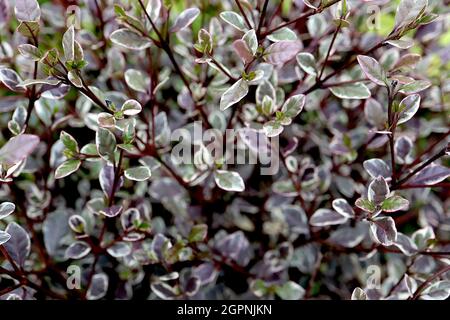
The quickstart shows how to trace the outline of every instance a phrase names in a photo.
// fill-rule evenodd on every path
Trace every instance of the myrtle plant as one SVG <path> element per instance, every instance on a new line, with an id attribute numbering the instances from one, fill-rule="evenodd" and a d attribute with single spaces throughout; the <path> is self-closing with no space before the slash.
<path id="1" fill-rule="evenodd" d="M 0 299 L 265 299 L 444 300 L 450 296 L 449 108 L 450 104 L 449 54 L 450 39 L 448 1 L 436 0 L 175 0 L 97 0 L 75 1 L 0 0 Z"/>

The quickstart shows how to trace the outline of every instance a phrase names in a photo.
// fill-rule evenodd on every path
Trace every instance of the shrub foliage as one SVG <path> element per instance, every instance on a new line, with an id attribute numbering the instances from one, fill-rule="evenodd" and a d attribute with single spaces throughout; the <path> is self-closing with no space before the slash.
<path id="1" fill-rule="evenodd" d="M 447 1 L 435 0 L 263 0 L 207 1 L 115 0 L 64 1 L 0 0 L 0 126 L 0 299 L 302 299 L 446 299 L 450 294 L 450 219 L 448 150 L 449 122 L 449 25 Z M 269 163 L 260 156 L 268 153 Z"/>

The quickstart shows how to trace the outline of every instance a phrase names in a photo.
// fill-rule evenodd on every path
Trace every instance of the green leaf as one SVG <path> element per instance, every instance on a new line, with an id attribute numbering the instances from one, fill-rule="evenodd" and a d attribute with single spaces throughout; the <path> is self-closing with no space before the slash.
<path id="1" fill-rule="evenodd" d="M 229 191 L 233 191 L 240 192 L 244 191 L 245 187 L 244 182 L 241 176 L 237 172 L 222 170 L 216 170 L 214 173 L 214 178 L 217 185 L 219 187 L 224 190 Z"/>
<path id="2" fill-rule="evenodd" d="M 281 121 L 277 120 L 271 120 L 267 122 L 263 125 L 264 134 L 265 133 L 267 137 L 271 137 L 278 136 L 283 130 L 284 129 L 281 123 Z"/>
<path id="3" fill-rule="evenodd" d="M 142 111 L 142 107 L 140 103 L 138 101 L 132 99 L 125 101 L 124 104 L 123 103 L 121 110 L 125 115 L 132 116 L 136 115 Z"/>
<path id="4" fill-rule="evenodd" d="M 373 212 L 377 211 L 377 208 L 375 204 L 371 201 L 367 199 L 363 198 L 358 198 L 355 203 L 356 206 L 361 209 L 367 212 L 373 213 Z"/>
<path id="5" fill-rule="evenodd" d="M 12 120 L 8 123 L 8 127 L 13 133 L 17 135 L 18 134 L 23 130 L 26 120 L 28 112 L 26 108 L 23 106 L 18 106 L 14 112 L 12 118 Z M 14 133 L 13 130 L 17 130 Z"/>
<path id="6" fill-rule="evenodd" d="M 59 55 L 57 50 L 55 49 L 50 49 L 52 50 L 48 50 L 43 56 L 41 60 L 42 63 L 50 67 L 54 67 L 55 66 L 59 63 L 58 61 Z"/>
<path id="7" fill-rule="evenodd" d="M 358 55 L 357 59 L 360 66 L 362 70 L 367 77 L 369 79 L 373 82 L 379 85 L 383 86 L 387 86 L 386 82 L 387 84 L 386 72 L 378 62 L 378 61 L 371 57 L 362 55 Z"/>
<path id="8" fill-rule="evenodd" d="M 96 144 L 92 143 L 90 143 L 85 145 L 81 148 L 80 153 L 82 154 L 90 156 L 98 156 L 98 152 L 97 149 Z M 87 159 L 88 161 L 91 159 Z M 95 158 L 94 159 L 95 161 Z"/>
<path id="9" fill-rule="evenodd" d="M 80 69 L 84 67 L 88 64 L 88 62 L 84 60 L 84 52 L 79 42 L 78 41 L 74 41 L 74 51 L 75 49 L 74 56 L 74 63 L 76 64 L 73 68 Z"/>
<path id="10" fill-rule="evenodd" d="M 74 27 L 72 24 L 63 35 L 62 44 L 63 49 L 66 62 L 67 61 L 71 61 L 75 60 L 75 32 Z"/>
<path id="11" fill-rule="evenodd" d="M 431 226 L 427 226 L 423 228 L 415 231 L 411 236 L 412 242 L 416 245 L 418 250 L 423 250 L 427 248 L 432 244 L 434 239 L 436 239 L 436 236 L 432 227 Z"/>
<path id="12" fill-rule="evenodd" d="M 306 96 L 302 94 L 298 94 L 291 97 L 286 100 L 282 107 L 281 112 L 283 112 L 286 117 L 293 118 L 297 116 L 303 109 L 306 100 Z"/>
<path id="13" fill-rule="evenodd" d="M 8 128 L 11 132 L 12 134 L 17 135 L 21 133 L 22 129 L 20 125 L 16 121 L 12 120 L 11 119 L 8 123 Z"/>
<path id="14" fill-rule="evenodd" d="M 239 79 L 239 80 L 223 93 L 220 100 L 220 109 L 223 111 L 227 109 L 244 98 L 248 93 L 249 89 L 247 81 L 243 80 L 244 79 Z"/>
<path id="15" fill-rule="evenodd" d="M 148 48 L 151 44 L 150 40 L 130 30 L 122 28 L 124 29 L 119 29 L 113 32 L 110 36 L 111 41 L 115 44 L 122 46 L 129 49 L 136 50 L 142 50 Z"/>
<path id="16" fill-rule="evenodd" d="M 395 19 L 395 23 L 394 30 L 396 30 L 409 24 L 418 18 L 418 17 L 423 11 L 427 6 L 429 0 L 402 0 L 397 8 Z"/>
<path id="17" fill-rule="evenodd" d="M 18 84 L 19 86 L 24 87 L 30 86 L 32 85 L 43 84 L 55 86 L 59 84 L 60 82 L 60 80 L 54 79 L 27 79 Z"/>
<path id="18" fill-rule="evenodd" d="M 22 44 L 18 46 L 18 50 L 22 56 L 23 55 L 27 60 L 37 61 L 41 59 L 42 55 L 41 51 L 36 47 L 34 45 L 28 44 Z"/>
<path id="19" fill-rule="evenodd" d="M 193 226 L 190 232 L 188 237 L 188 241 L 191 243 L 195 242 L 199 242 L 203 241 L 206 237 L 208 228 L 206 224 L 200 224 Z"/>
<path id="20" fill-rule="evenodd" d="M 388 212 L 395 212 L 401 210 L 407 210 L 409 206 L 409 200 L 405 199 L 400 196 L 392 196 L 383 201 L 381 207 L 382 210 Z"/>
<path id="21" fill-rule="evenodd" d="M 198 41 L 194 46 L 196 50 L 202 53 L 206 54 L 210 54 L 212 53 L 213 45 L 213 41 L 210 33 L 206 30 L 202 28 L 202 29 L 199 30 L 198 35 Z"/>
<path id="22" fill-rule="evenodd" d="M 261 106 L 262 113 L 267 116 L 269 116 L 273 113 L 274 109 L 274 103 L 273 99 L 266 95 L 265 95 L 262 101 Z"/>
<path id="23" fill-rule="evenodd" d="M 371 97 L 371 93 L 367 86 L 362 83 L 351 83 L 353 84 L 348 84 L 339 86 L 331 87 L 330 90 L 336 97 L 343 99 L 367 99 Z"/>
<path id="24" fill-rule="evenodd" d="M 73 152 L 74 153 L 78 153 L 79 151 L 79 149 L 77 141 L 71 135 L 64 131 L 61 131 L 60 135 L 60 139 L 64 145 L 66 149 L 67 149 Z"/>
<path id="25" fill-rule="evenodd" d="M 151 173 L 150 169 L 146 166 L 138 166 L 140 167 L 135 167 L 127 169 L 124 173 L 125 177 L 129 179 L 129 180 L 138 181 L 144 181 L 150 178 L 151 177 Z"/>
<path id="26" fill-rule="evenodd" d="M 40 29 L 39 24 L 38 22 L 30 21 L 24 21 L 20 23 L 17 29 L 17 31 L 27 38 L 30 38 L 37 37 L 39 33 Z"/>
<path id="27" fill-rule="evenodd" d="M 432 13 L 424 13 L 418 21 L 418 24 L 423 25 L 429 24 L 434 21 L 439 17 L 439 15 Z"/>
<path id="28" fill-rule="evenodd" d="M 68 73 L 68 78 L 71 83 L 76 87 L 81 88 L 83 87 L 83 84 L 81 79 L 78 75 L 75 70 L 70 70 Z"/>
<path id="29" fill-rule="evenodd" d="M 258 46 L 258 41 L 257 39 L 255 30 L 252 29 L 245 33 L 242 39 L 250 50 L 253 56 L 254 54 L 255 56 Z"/>
<path id="30" fill-rule="evenodd" d="M 366 295 L 365 291 L 358 287 L 356 288 L 355 288 L 352 294 L 351 299 L 352 300 L 368 300 L 367 293 Z"/>
<path id="31" fill-rule="evenodd" d="M 100 128 L 99 128 L 96 134 L 96 143 L 98 154 L 103 158 L 108 161 L 113 162 L 114 160 L 114 152 L 116 148 L 116 139 L 113 133 L 111 133 L 108 129 Z"/>
<path id="32" fill-rule="evenodd" d="M 292 281 L 289 281 L 282 285 L 283 286 L 278 286 L 275 291 L 276 293 L 281 299 L 286 300 L 298 300 L 302 298 L 304 296 L 305 292 L 304 288 L 302 287 L 298 284 Z"/>
<path id="33" fill-rule="evenodd" d="M 306 52 L 302 52 L 298 54 L 297 53 L 296 59 L 302 70 L 308 74 L 315 76 L 317 75 L 317 71 L 316 62 L 314 56 L 310 53 Z"/>
<path id="34" fill-rule="evenodd" d="M 81 164 L 81 160 L 73 159 L 71 159 L 64 162 L 60 165 L 58 167 L 55 172 L 55 179 L 59 179 L 65 177 L 78 170 Z"/>
<path id="35" fill-rule="evenodd" d="M 97 122 L 100 127 L 107 128 L 114 128 L 116 124 L 116 120 L 114 116 L 111 114 L 106 112 L 102 112 L 98 114 L 97 118 Z"/>
<path id="36" fill-rule="evenodd" d="M 336 27 L 346 28 L 350 26 L 350 22 L 344 19 L 340 19 L 341 18 L 337 19 L 333 19 L 333 23 L 337 26 Z"/>
<path id="37" fill-rule="evenodd" d="M 128 152 L 129 153 L 136 153 L 140 151 L 132 144 L 128 143 L 123 143 L 125 144 L 117 144 L 117 148 L 121 149 Z"/>
<path id="38" fill-rule="evenodd" d="M 273 42 L 283 41 L 284 40 L 288 40 L 292 41 L 297 40 L 297 36 L 295 32 L 290 29 L 286 27 L 284 27 L 267 36 L 267 39 Z"/>
<path id="39" fill-rule="evenodd" d="M 404 98 L 400 103 L 399 107 L 400 113 L 399 111 L 399 116 L 397 124 L 401 124 L 406 122 L 411 119 L 418 110 L 420 105 L 420 99 L 421 101 L 420 95 L 416 94 L 414 94 Z"/>
<path id="40" fill-rule="evenodd" d="M 246 31 L 247 29 L 244 20 L 240 15 L 235 12 L 231 11 L 225 11 L 220 13 L 220 18 L 235 28 L 240 31 Z"/>
<path id="41" fill-rule="evenodd" d="M 150 78 L 144 73 L 138 70 L 134 69 L 128 69 L 124 74 L 127 85 L 132 89 L 139 92 L 146 93 L 150 88 Z"/>
<path id="42" fill-rule="evenodd" d="M 346 15 L 348 11 L 347 2 L 346 0 L 343 0 L 341 6 L 341 15 L 344 16 Z"/>
<path id="43" fill-rule="evenodd" d="M 426 80 L 419 80 L 412 82 L 413 83 L 403 85 L 399 91 L 401 93 L 406 94 L 410 94 L 417 93 L 426 89 L 430 87 L 431 86 L 431 82 Z"/>
<path id="44" fill-rule="evenodd" d="M 188 8 L 181 12 L 177 17 L 173 25 L 170 29 L 170 32 L 177 32 L 184 29 L 193 23 L 193 21 L 197 18 L 200 13 L 199 9 L 195 7 L 191 7 L 193 8 Z"/>
<path id="45" fill-rule="evenodd" d="M 266 281 L 259 279 L 255 279 L 257 280 L 252 281 L 250 286 L 252 293 L 256 296 L 260 298 L 269 293 L 269 288 L 265 282 Z"/>
<path id="46" fill-rule="evenodd" d="M 136 121 L 133 119 L 132 119 L 128 121 L 124 128 L 122 136 L 124 144 L 130 144 L 133 142 L 135 135 L 135 131 Z"/>
<path id="47" fill-rule="evenodd" d="M 123 10 L 123 12 L 117 9 L 116 14 L 120 16 L 117 19 L 120 23 L 128 27 L 133 30 L 145 30 L 145 28 L 142 22 L 138 19 L 134 17 L 127 14 Z"/>

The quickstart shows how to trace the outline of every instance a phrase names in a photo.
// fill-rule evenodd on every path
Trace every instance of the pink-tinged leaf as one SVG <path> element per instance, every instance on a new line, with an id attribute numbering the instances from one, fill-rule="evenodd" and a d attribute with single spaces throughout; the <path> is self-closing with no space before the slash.
<path id="1" fill-rule="evenodd" d="M 40 14 L 41 14 L 39 5 L 37 1 L 35 0 L 16 0 L 15 5 L 15 13 L 17 20 L 30 22 L 31 21 L 38 21 L 40 18 Z"/>
<path id="2" fill-rule="evenodd" d="M 124 47 L 129 49 L 136 50 L 142 50 L 150 47 L 151 43 L 149 39 L 137 33 L 125 28 L 121 28 L 111 33 L 110 39 L 113 43 Z"/>
<path id="3" fill-rule="evenodd" d="M 238 55 L 243 61 L 245 63 L 246 63 L 250 62 L 253 58 L 253 56 L 245 41 L 241 39 L 239 39 L 233 42 L 233 47 L 235 51 Z"/>
<path id="4" fill-rule="evenodd" d="M 377 84 L 382 86 L 386 86 L 387 79 L 386 76 L 386 72 L 378 62 L 378 61 L 371 57 L 362 55 L 358 55 L 357 59 L 360 66 L 362 70 L 367 77 L 369 79 L 373 82 Z"/>
<path id="5" fill-rule="evenodd" d="M 394 146 L 395 154 L 397 161 L 400 164 L 408 163 L 411 157 L 410 155 L 413 148 L 413 143 L 410 138 L 406 136 L 402 136 L 397 139 Z"/>
<path id="6" fill-rule="evenodd" d="M 105 210 L 100 210 L 100 213 L 110 218 L 115 217 L 121 213 L 123 209 L 123 207 L 119 205 L 113 205 L 113 206 L 103 209 Z"/>
<path id="7" fill-rule="evenodd" d="M 450 168 L 445 167 L 440 165 L 433 164 L 427 167 L 426 167 L 418 173 L 412 177 L 408 184 L 413 185 L 432 185 L 440 182 L 446 179 L 450 176 Z"/>
<path id="8" fill-rule="evenodd" d="M 410 256 L 414 254 L 418 251 L 417 245 L 407 236 L 399 232 L 397 235 L 397 239 L 394 245 L 402 251 L 405 255 Z"/>
<path id="9" fill-rule="evenodd" d="M 377 178 L 372 181 L 369 185 L 368 190 L 368 200 L 376 204 L 377 205 L 382 203 L 388 196 L 390 192 L 389 188 L 386 181 L 382 176 L 378 176 Z"/>
<path id="10" fill-rule="evenodd" d="M 7 233 L 11 236 L 10 240 L 3 245 L 8 252 L 10 256 L 17 265 L 23 266 L 27 257 L 29 256 L 31 248 L 31 243 L 30 238 L 28 234 L 21 226 L 14 222 L 10 222 L 5 231 Z"/>
<path id="11" fill-rule="evenodd" d="M 177 32 L 187 27 L 193 23 L 193 22 L 197 17 L 200 13 L 200 10 L 197 8 L 189 8 L 185 10 L 184 10 L 176 19 L 173 26 L 171 27 L 170 32 Z"/>
<path id="12" fill-rule="evenodd" d="M 11 69 L 7 68 L 4 68 L 0 69 L 0 81 L 9 89 L 15 92 L 25 92 L 26 88 L 18 85 L 23 82 L 22 81 L 21 77 L 17 74 L 17 72 Z"/>
<path id="13" fill-rule="evenodd" d="M 321 208 L 314 212 L 314 213 L 311 217 L 309 222 L 312 226 L 316 226 L 320 227 L 339 224 L 345 223 L 348 219 L 348 217 L 344 216 L 339 213 L 332 210 L 328 209 Z"/>
<path id="14" fill-rule="evenodd" d="M 350 205 L 345 199 L 341 198 L 333 200 L 332 205 L 334 210 L 340 214 L 345 217 L 352 218 L 353 218 L 355 214 L 353 209 Z"/>
<path id="15" fill-rule="evenodd" d="M 2 27 L 6 24 L 9 23 L 11 16 L 10 11 L 10 7 L 9 1 L 11 0 L 0 0 L 0 27 Z"/>
<path id="16" fill-rule="evenodd" d="M 104 273 L 97 273 L 99 274 L 95 274 L 92 278 L 91 284 L 87 291 L 86 298 L 89 300 L 97 300 L 103 298 L 106 294 L 108 290 L 109 283 L 109 279 L 107 275 Z"/>
<path id="17" fill-rule="evenodd" d="M 417 63 L 421 60 L 421 56 L 418 54 L 406 54 L 400 58 L 395 64 L 393 68 L 394 70 L 404 68 L 411 68 L 415 67 Z"/>
<path id="18" fill-rule="evenodd" d="M 235 261 L 238 265 L 243 266 L 248 265 L 253 254 L 253 248 L 243 232 L 241 231 L 237 231 L 219 239 L 215 244 L 215 248 L 222 256 L 226 257 L 231 260 Z"/>
<path id="19" fill-rule="evenodd" d="M 296 55 L 303 47 L 302 43 L 299 41 L 280 41 L 275 43 L 274 43 L 267 48 L 265 57 L 266 57 L 267 62 L 276 65 L 284 64 L 294 58 Z"/>
<path id="20" fill-rule="evenodd" d="M 101 170 L 99 176 L 99 181 L 102 189 L 106 196 L 106 197 L 110 197 L 113 192 L 113 186 L 115 174 L 115 171 L 112 165 L 105 165 Z M 114 193 L 118 191 L 123 184 L 124 180 L 122 176 L 118 179 L 118 181 L 115 187 Z"/>
<path id="21" fill-rule="evenodd" d="M 66 249 L 65 253 L 65 257 L 71 259 L 80 259 L 84 257 L 90 253 L 91 249 L 91 247 L 85 242 L 81 241 L 77 241 L 73 243 Z"/>
<path id="22" fill-rule="evenodd" d="M 407 49 L 411 48 L 414 44 L 414 41 L 412 40 L 388 40 L 390 41 L 386 41 L 386 43 L 398 48 L 403 49 Z"/>
<path id="23" fill-rule="evenodd" d="M 358 223 L 355 227 L 345 226 L 339 227 L 336 231 L 332 232 L 330 236 L 326 241 L 339 246 L 348 248 L 352 248 L 356 246 L 363 241 L 367 234 L 368 230 L 366 223 Z"/>
<path id="24" fill-rule="evenodd" d="M 376 158 L 368 160 L 367 160 L 363 162 L 363 166 L 364 168 L 369 174 L 372 178 L 376 178 L 379 176 L 381 176 L 387 179 L 391 177 L 391 170 L 384 160 Z"/>
<path id="25" fill-rule="evenodd" d="M 0 162 L 5 163 L 10 166 L 14 165 L 18 163 L 28 157 L 35 149 L 39 143 L 40 140 L 38 136 L 30 134 L 21 134 L 10 139 L 0 150 Z"/>
<path id="26" fill-rule="evenodd" d="M 396 241 L 397 237 L 397 232 L 396 228 L 395 223 L 392 217 L 380 217 L 382 218 L 377 218 L 370 221 L 370 229 L 374 240 L 385 246 L 390 246 Z"/>

